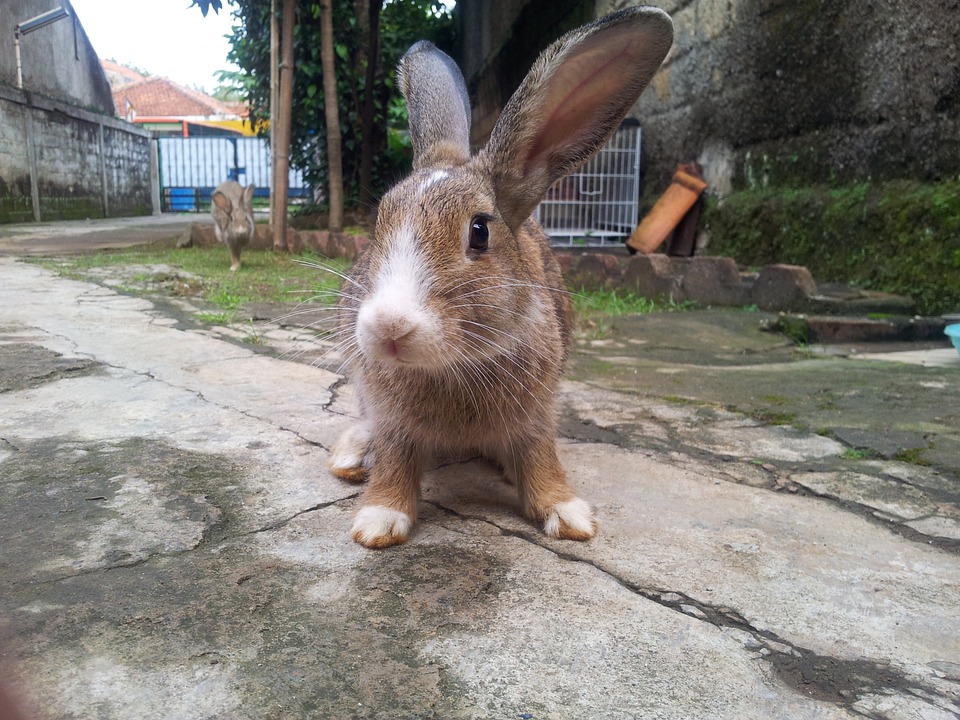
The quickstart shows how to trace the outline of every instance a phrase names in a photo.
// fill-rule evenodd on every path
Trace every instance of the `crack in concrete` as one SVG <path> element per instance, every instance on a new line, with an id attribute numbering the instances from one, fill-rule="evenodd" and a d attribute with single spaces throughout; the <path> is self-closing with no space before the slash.
<path id="1" fill-rule="evenodd" d="M 960 712 L 960 702 L 915 678 L 911 678 L 889 665 L 864 659 L 847 660 L 819 654 L 790 642 L 771 631 L 756 628 L 741 614 L 732 608 L 705 603 L 682 592 L 658 588 L 645 588 L 621 576 L 603 564 L 551 546 L 542 535 L 502 527 L 488 518 L 459 512 L 435 501 L 423 500 L 434 507 L 456 518 L 481 522 L 497 529 L 502 536 L 516 538 L 549 552 L 562 560 L 592 567 L 631 593 L 671 610 L 722 629 L 730 629 L 747 633 L 753 640 L 752 648 L 759 651 L 759 658 L 767 661 L 785 685 L 805 696 L 839 705 L 859 716 L 876 720 L 884 719 L 854 707 L 855 703 L 863 696 L 901 691 L 910 693 L 922 701 L 952 712 L 951 707 Z"/>
<path id="2" fill-rule="evenodd" d="M 330 453 L 330 449 L 320 442 L 302 435 L 299 431 L 281 424 L 275 424 L 268 418 L 257 415 L 250 411 L 216 402 L 206 397 L 202 391 L 178 385 L 158 377 L 150 371 L 139 371 L 117 366 L 107 365 L 116 369 L 131 372 L 138 376 L 157 382 L 176 390 L 191 393 L 201 401 L 219 409 L 237 413 L 249 419 L 270 425 L 283 432 L 289 433 L 304 442 Z"/>
<path id="3" fill-rule="evenodd" d="M 342 416 L 345 414 L 332 410 L 333 405 L 337 403 L 340 398 L 340 391 L 344 386 L 348 384 L 348 379 L 340 373 L 340 377 L 335 382 L 328 387 L 328 391 L 330 394 L 330 398 L 326 403 L 321 406 L 321 410 Z"/>
<path id="4" fill-rule="evenodd" d="M 0 437 L 0 442 L 5 448 L 9 448 L 13 453 L 19 453 L 23 451 L 21 447 L 17 445 L 8 438 L 6 437 Z"/>
<path id="5" fill-rule="evenodd" d="M 142 557 L 132 559 L 127 562 L 119 561 L 35 581 L 36 586 L 53 585 L 76 578 L 119 570 L 141 567 L 159 558 L 172 558 L 184 556 L 205 548 L 220 546 L 225 543 L 263 533 L 281 529 L 301 516 L 357 499 L 361 493 L 357 492 L 337 499 L 320 503 L 299 511 L 290 516 L 251 530 L 234 534 L 217 534 L 218 529 L 223 529 L 223 523 L 217 522 L 206 529 L 197 543 L 190 547 L 181 550 L 162 552 L 151 552 Z"/>
<path id="6" fill-rule="evenodd" d="M 737 456 L 720 456 L 709 450 L 684 441 L 681 433 L 673 426 L 651 416 L 644 418 L 663 427 L 667 435 L 667 440 L 647 439 L 642 447 L 631 439 L 630 425 L 603 426 L 581 418 L 573 410 L 567 410 L 568 424 L 560 431 L 563 437 L 580 442 L 599 444 L 613 444 L 626 449 L 658 449 L 663 462 L 680 468 L 685 466 L 675 461 L 673 453 L 680 452 L 687 456 L 698 456 L 708 460 L 720 459 L 731 462 L 744 463 L 744 458 Z M 925 517 L 939 517 L 935 511 L 921 517 L 893 519 L 879 515 L 877 509 L 863 503 L 845 499 L 826 493 L 819 493 L 803 485 L 763 468 L 769 479 L 767 485 L 751 485 L 771 492 L 786 493 L 822 500 L 899 536 L 908 541 L 934 547 L 952 554 L 960 554 L 960 540 L 929 535 L 908 526 L 906 522 L 914 522 Z M 602 432 L 616 437 L 616 441 L 612 443 L 601 437 L 594 437 L 568 429 L 578 424 L 594 428 Z M 931 494 L 930 490 L 901 478 L 889 477 L 903 486 Z M 727 482 L 742 484 L 729 473 L 719 472 L 717 476 Z"/>
<path id="7" fill-rule="evenodd" d="M 304 515 L 338 505 L 339 504 L 359 498 L 361 494 L 359 491 L 346 496 L 333 500 L 320 503 L 308 508 L 303 509 L 288 517 L 252 530 L 232 536 L 223 536 L 217 543 L 221 542 L 273 531 L 284 527 L 296 519 Z"/>
<path id="8" fill-rule="evenodd" d="M 786 491 L 804 497 L 811 497 L 826 501 L 876 526 L 884 529 L 908 541 L 935 548 L 954 555 L 960 555 L 960 540 L 924 534 L 905 524 L 908 522 L 914 522 L 925 517 L 939 517 L 936 512 L 917 518 L 904 518 L 893 520 L 880 516 L 877 509 L 853 500 L 845 499 L 826 493 L 818 492 L 792 481 L 782 488 L 774 490 L 780 492 Z"/>

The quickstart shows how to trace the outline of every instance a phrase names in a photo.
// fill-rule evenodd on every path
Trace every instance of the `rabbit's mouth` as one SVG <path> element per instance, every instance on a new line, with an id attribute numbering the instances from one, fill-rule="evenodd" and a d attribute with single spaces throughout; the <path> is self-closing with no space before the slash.
<path id="1" fill-rule="evenodd" d="M 417 365 L 415 358 L 416 353 L 411 350 L 410 343 L 406 343 L 402 338 L 397 340 L 389 340 L 382 343 L 382 348 L 384 353 L 390 361 L 403 365 Z"/>

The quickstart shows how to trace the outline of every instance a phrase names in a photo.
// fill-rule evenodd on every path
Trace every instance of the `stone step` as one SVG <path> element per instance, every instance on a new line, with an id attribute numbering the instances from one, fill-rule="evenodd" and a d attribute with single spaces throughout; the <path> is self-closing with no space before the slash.
<path id="1" fill-rule="evenodd" d="M 881 318 L 842 316 L 838 315 L 809 315 L 784 313 L 767 325 L 766 329 L 775 332 L 780 332 L 800 343 L 836 344 L 872 342 L 937 341 L 949 344 L 943 330 L 948 322 L 942 318 L 907 316 L 892 316 Z"/>
<path id="2" fill-rule="evenodd" d="M 726 257 L 698 256 L 691 258 L 676 258 L 661 254 L 625 256 L 609 253 L 559 251 L 557 255 L 571 286 L 589 288 L 623 288 L 652 299 L 671 299 L 677 303 L 691 301 L 703 306 L 756 306 L 763 311 L 868 317 L 872 315 L 912 316 L 916 314 L 916 303 L 909 297 L 860 289 L 836 283 L 817 283 L 805 267 L 785 264 L 767 265 L 758 272 L 742 272 L 734 259 Z"/>

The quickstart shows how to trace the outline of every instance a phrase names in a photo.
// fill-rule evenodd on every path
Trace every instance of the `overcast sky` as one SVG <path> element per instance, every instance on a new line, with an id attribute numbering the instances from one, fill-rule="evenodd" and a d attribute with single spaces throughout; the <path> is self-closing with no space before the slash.
<path id="1" fill-rule="evenodd" d="M 98 56 L 103 59 L 112 59 L 122 64 L 128 64 L 154 75 L 163 75 L 181 84 L 211 91 L 218 85 L 215 74 L 218 70 L 237 69 L 227 63 L 226 56 L 231 44 L 223 37 L 231 32 L 233 3 L 225 1 L 219 14 L 215 15 L 212 10 L 204 18 L 198 7 L 190 7 L 192 0 L 70 0 Z"/>

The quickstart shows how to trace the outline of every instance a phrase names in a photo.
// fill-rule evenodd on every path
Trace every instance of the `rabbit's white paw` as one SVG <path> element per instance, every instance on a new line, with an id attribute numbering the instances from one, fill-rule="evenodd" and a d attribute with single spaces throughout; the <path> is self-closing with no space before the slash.
<path id="1" fill-rule="evenodd" d="M 406 541 L 413 523 L 411 518 L 408 514 L 380 505 L 364 506 L 355 517 L 351 530 L 353 538 L 356 542 L 369 548 L 383 548 L 402 543 Z"/>
<path id="2" fill-rule="evenodd" d="M 592 510 L 587 502 L 580 498 L 575 497 L 572 500 L 554 505 L 548 514 L 544 526 L 544 532 L 551 537 L 581 541 L 588 540 L 594 537 L 597 531 L 597 524 L 594 519 Z"/>
<path id="3" fill-rule="evenodd" d="M 367 470 L 366 459 L 370 449 L 371 432 L 369 426 L 364 421 L 350 426 L 341 436 L 332 452 L 328 462 L 329 469 L 336 477 L 351 482 L 362 482 L 366 480 Z"/>

